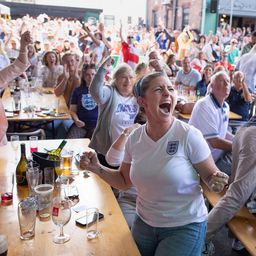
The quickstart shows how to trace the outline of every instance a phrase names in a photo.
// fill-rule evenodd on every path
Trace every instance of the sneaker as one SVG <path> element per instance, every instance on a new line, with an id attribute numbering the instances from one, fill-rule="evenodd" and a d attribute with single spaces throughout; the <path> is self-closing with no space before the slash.
<path id="1" fill-rule="evenodd" d="M 236 251 L 239 251 L 244 249 L 244 246 L 243 245 L 238 239 L 234 238 L 232 242 L 232 249 Z"/>
<path id="2" fill-rule="evenodd" d="M 214 254 L 215 252 L 215 248 L 213 243 L 211 242 L 213 241 L 208 241 L 210 242 L 205 243 L 202 250 L 201 255 L 202 256 L 210 256 Z"/>

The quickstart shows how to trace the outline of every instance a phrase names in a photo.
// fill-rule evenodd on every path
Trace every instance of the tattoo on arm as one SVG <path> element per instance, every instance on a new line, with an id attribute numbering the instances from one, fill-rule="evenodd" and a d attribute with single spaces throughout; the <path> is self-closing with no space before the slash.
<path id="1" fill-rule="evenodd" d="M 99 173 L 102 174 L 104 173 L 104 169 L 101 167 L 99 167 Z"/>

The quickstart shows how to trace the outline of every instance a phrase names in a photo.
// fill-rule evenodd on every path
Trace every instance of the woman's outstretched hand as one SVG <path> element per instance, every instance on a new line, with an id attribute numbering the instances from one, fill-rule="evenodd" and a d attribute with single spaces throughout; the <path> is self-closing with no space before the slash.
<path id="1" fill-rule="evenodd" d="M 107 70 L 111 67 L 110 66 L 114 64 L 114 60 L 110 55 L 106 57 L 102 62 L 100 66 Z"/>
<path id="2" fill-rule="evenodd" d="M 26 48 L 25 47 L 33 42 L 31 35 L 29 31 L 24 32 L 21 36 L 20 45 L 21 50 L 22 49 Z"/>

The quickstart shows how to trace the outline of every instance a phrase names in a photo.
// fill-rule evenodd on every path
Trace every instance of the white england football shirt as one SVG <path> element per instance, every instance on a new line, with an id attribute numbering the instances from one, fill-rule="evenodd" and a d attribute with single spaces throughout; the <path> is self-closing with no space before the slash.
<path id="1" fill-rule="evenodd" d="M 134 132 L 128 139 L 125 150 L 124 162 L 131 164 L 130 176 L 133 184 L 136 186 L 138 193 L 136 210 L 139 216 L 148 224 L 154 227 L 172 227 L 185 225 L 194 222 L 201 222 L 207 219 L 207 213 L 200 185 L 200 178 L 192 165 L 206 160 L 210 154 L 209 148 L 200 131 L 189 125 L 181 121 L 175 119 L 172 126 L 166 134 L 155 143 L 147 134 L 145 124 L 134 131 Z"/>

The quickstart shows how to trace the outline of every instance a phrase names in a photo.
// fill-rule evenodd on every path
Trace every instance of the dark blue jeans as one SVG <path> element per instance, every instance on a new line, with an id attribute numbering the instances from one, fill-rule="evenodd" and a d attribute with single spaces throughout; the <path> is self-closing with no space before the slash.
<path id="1" fill-rule="evenodd" d="M 151 227 L 141 220 L 140 217 L 136 216 L 132 229 L 132 233 L 140 252 L 142 256 L 200 256 L 202 248 L 204 243 L 207 224 L 207 221 L 199 223 L 191 223 L 187 225 L 183 226 L 166 228 Z"/>

